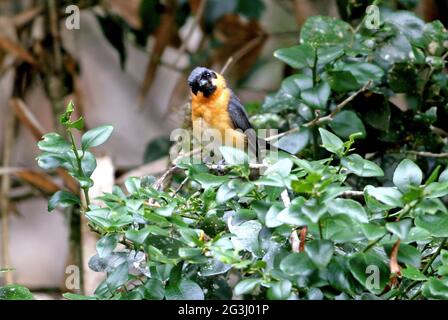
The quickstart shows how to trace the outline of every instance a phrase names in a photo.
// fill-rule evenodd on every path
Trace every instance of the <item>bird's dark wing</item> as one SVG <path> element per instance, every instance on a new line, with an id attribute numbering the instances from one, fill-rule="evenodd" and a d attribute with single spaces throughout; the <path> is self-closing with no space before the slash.
<path id="1" fill-rule="evenodd" d="M 252 128 L 252 126 L 249 121 L 248 116 L 245 110 L 237 96 L 232 92 L 231 91 L 231 95 L 230 100 L 228 106 L 228 112 L 229 114 L 235 129 L 241 129 L 243 132 L 247 130 Z"/>

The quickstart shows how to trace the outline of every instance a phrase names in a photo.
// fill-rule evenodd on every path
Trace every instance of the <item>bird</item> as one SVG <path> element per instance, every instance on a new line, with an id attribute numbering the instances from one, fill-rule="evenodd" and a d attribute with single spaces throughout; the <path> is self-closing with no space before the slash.
<path id="1" fill-rule="evenodd" d="M 224 76 L 213 70 L 203 67 L 197 67 L 191 71 L 187 81 L 191 91 L 191 118 L 193 125 L 193 135 L 199 140 L 203 139 L 205 130 L 211 129 L 220 134 L 217 144 L 230 146 L 247 151 L 252 158 L 254 157 L 260 161 L 260 150 L 265 149 L 271 151 L 278 151 L 278 149 L 256 135 L 254 128 L 250 122 L 246 111 L 236 94 L 228 87 L 227 82 Z"/>

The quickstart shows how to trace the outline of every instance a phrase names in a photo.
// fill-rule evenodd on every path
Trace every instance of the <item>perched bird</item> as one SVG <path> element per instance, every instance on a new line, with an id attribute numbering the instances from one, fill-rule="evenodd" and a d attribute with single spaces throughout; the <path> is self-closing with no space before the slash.
<path id="1" fill-rule="evenodd" d="M 259 151 L 264 148 L 273 151 L 277 149 L 262 139 L 258 138 L 249 120 L 246 112 L 239 99 L 227 85 L 225 78 L 220 74 L 204 67 L 196 67 L 190 74 L 188 78 L 188 84 L 191 90 L 191 98 L 193 131 L 197 139 L 203 138 L 198 136 L 203 134 L 204 130 L 210 129 L 214 129 L 221 134 L 221 144 L 227 145 L 242 149 L 259 158 Z"/>

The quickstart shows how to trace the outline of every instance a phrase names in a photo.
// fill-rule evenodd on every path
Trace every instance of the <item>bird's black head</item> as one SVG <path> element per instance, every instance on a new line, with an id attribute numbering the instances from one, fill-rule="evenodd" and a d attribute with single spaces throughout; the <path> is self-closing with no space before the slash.
<path id="1" fill-rule="evenodd" d="M 202 92 L 205 97 L 209 97 L 216 91 L 217 87 L 214 83 L 213 79 L 217 79 L 217 74 L 213 71 L 209 69 L 202 67 L 196 67 L 190 74 L 188 78 L 188 83 L 193 93 L 193 94 L 197 95 L 198 92 Z"/>

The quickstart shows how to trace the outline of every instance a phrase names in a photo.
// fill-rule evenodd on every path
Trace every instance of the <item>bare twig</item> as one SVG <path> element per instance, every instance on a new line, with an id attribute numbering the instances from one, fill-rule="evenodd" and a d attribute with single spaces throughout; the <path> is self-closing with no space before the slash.
<path id="1" fill-rule="evenodd" d="M 434 126 L 430 126 L 431 131 L 432 131 L 437 134 L 444 137 L 448 137 L 448 132 L 440 128 Z"/>
<path id="2" fill-rule="evenodd" d="M 22 60 L 27 62 L 32 65 L 37 66 L 37 62 L 33 56 L 21 46 L 13 41 L 9 39 L 4 36 L 0 35 L 0 49 L 2 49 L 21 59 Z"/>
<path id="3" fill-rule="evenodd" d="M 177 188 L 172 194 L 173 198 L 178 192 L 179 194 L 179 192 L 188 181 L 189 179 L 188 175 L 180 184 Z"/>
<path id="4" fill-rule="evenodd" d="M 28 9 L 27 9 L 19 13 L 12 18 L 12 22 L 16 28 L 20 28 L 26 25 L 26 24 L 30 22 L 38 15 L 42 12 L 43 7 L 39 5 L 36 6 Z"/>
<path id="5" fill-rule="evenodd" d="M 347 198 L 363 198 L 364 196 L 364 192 L 362 191 L 346 191 L 342 193 L 341 196 Z"/>
<path id="6" fill-rule="evenodd" d="M 406 151 L 406 153 L 415 155 L 423 157 L 434 158 L 447 158 L 448 160 L 448 153 L 438 153 L 440 154 L 430 152 L 420 151 Z"/>
<path id="7" fill-rule="evenodd" d="M 304 127 L 313 127 L 318 126 L 326 122 L 332 121 L 335 116 L 346 106 L 352 101 L 360 94 L 368 90 L 373 81 L 369 80 L 363 87 L 336 106 L 336 108 L 328 115 L 321 117 L 317 117 L 311 121 L 301 126 Z M 301 127 L 297 127 L 287 131 L 274 136 L 269 137 L 264 140 L 269 141 L 278 139 L 290 134 L 300 131 Z"/>

